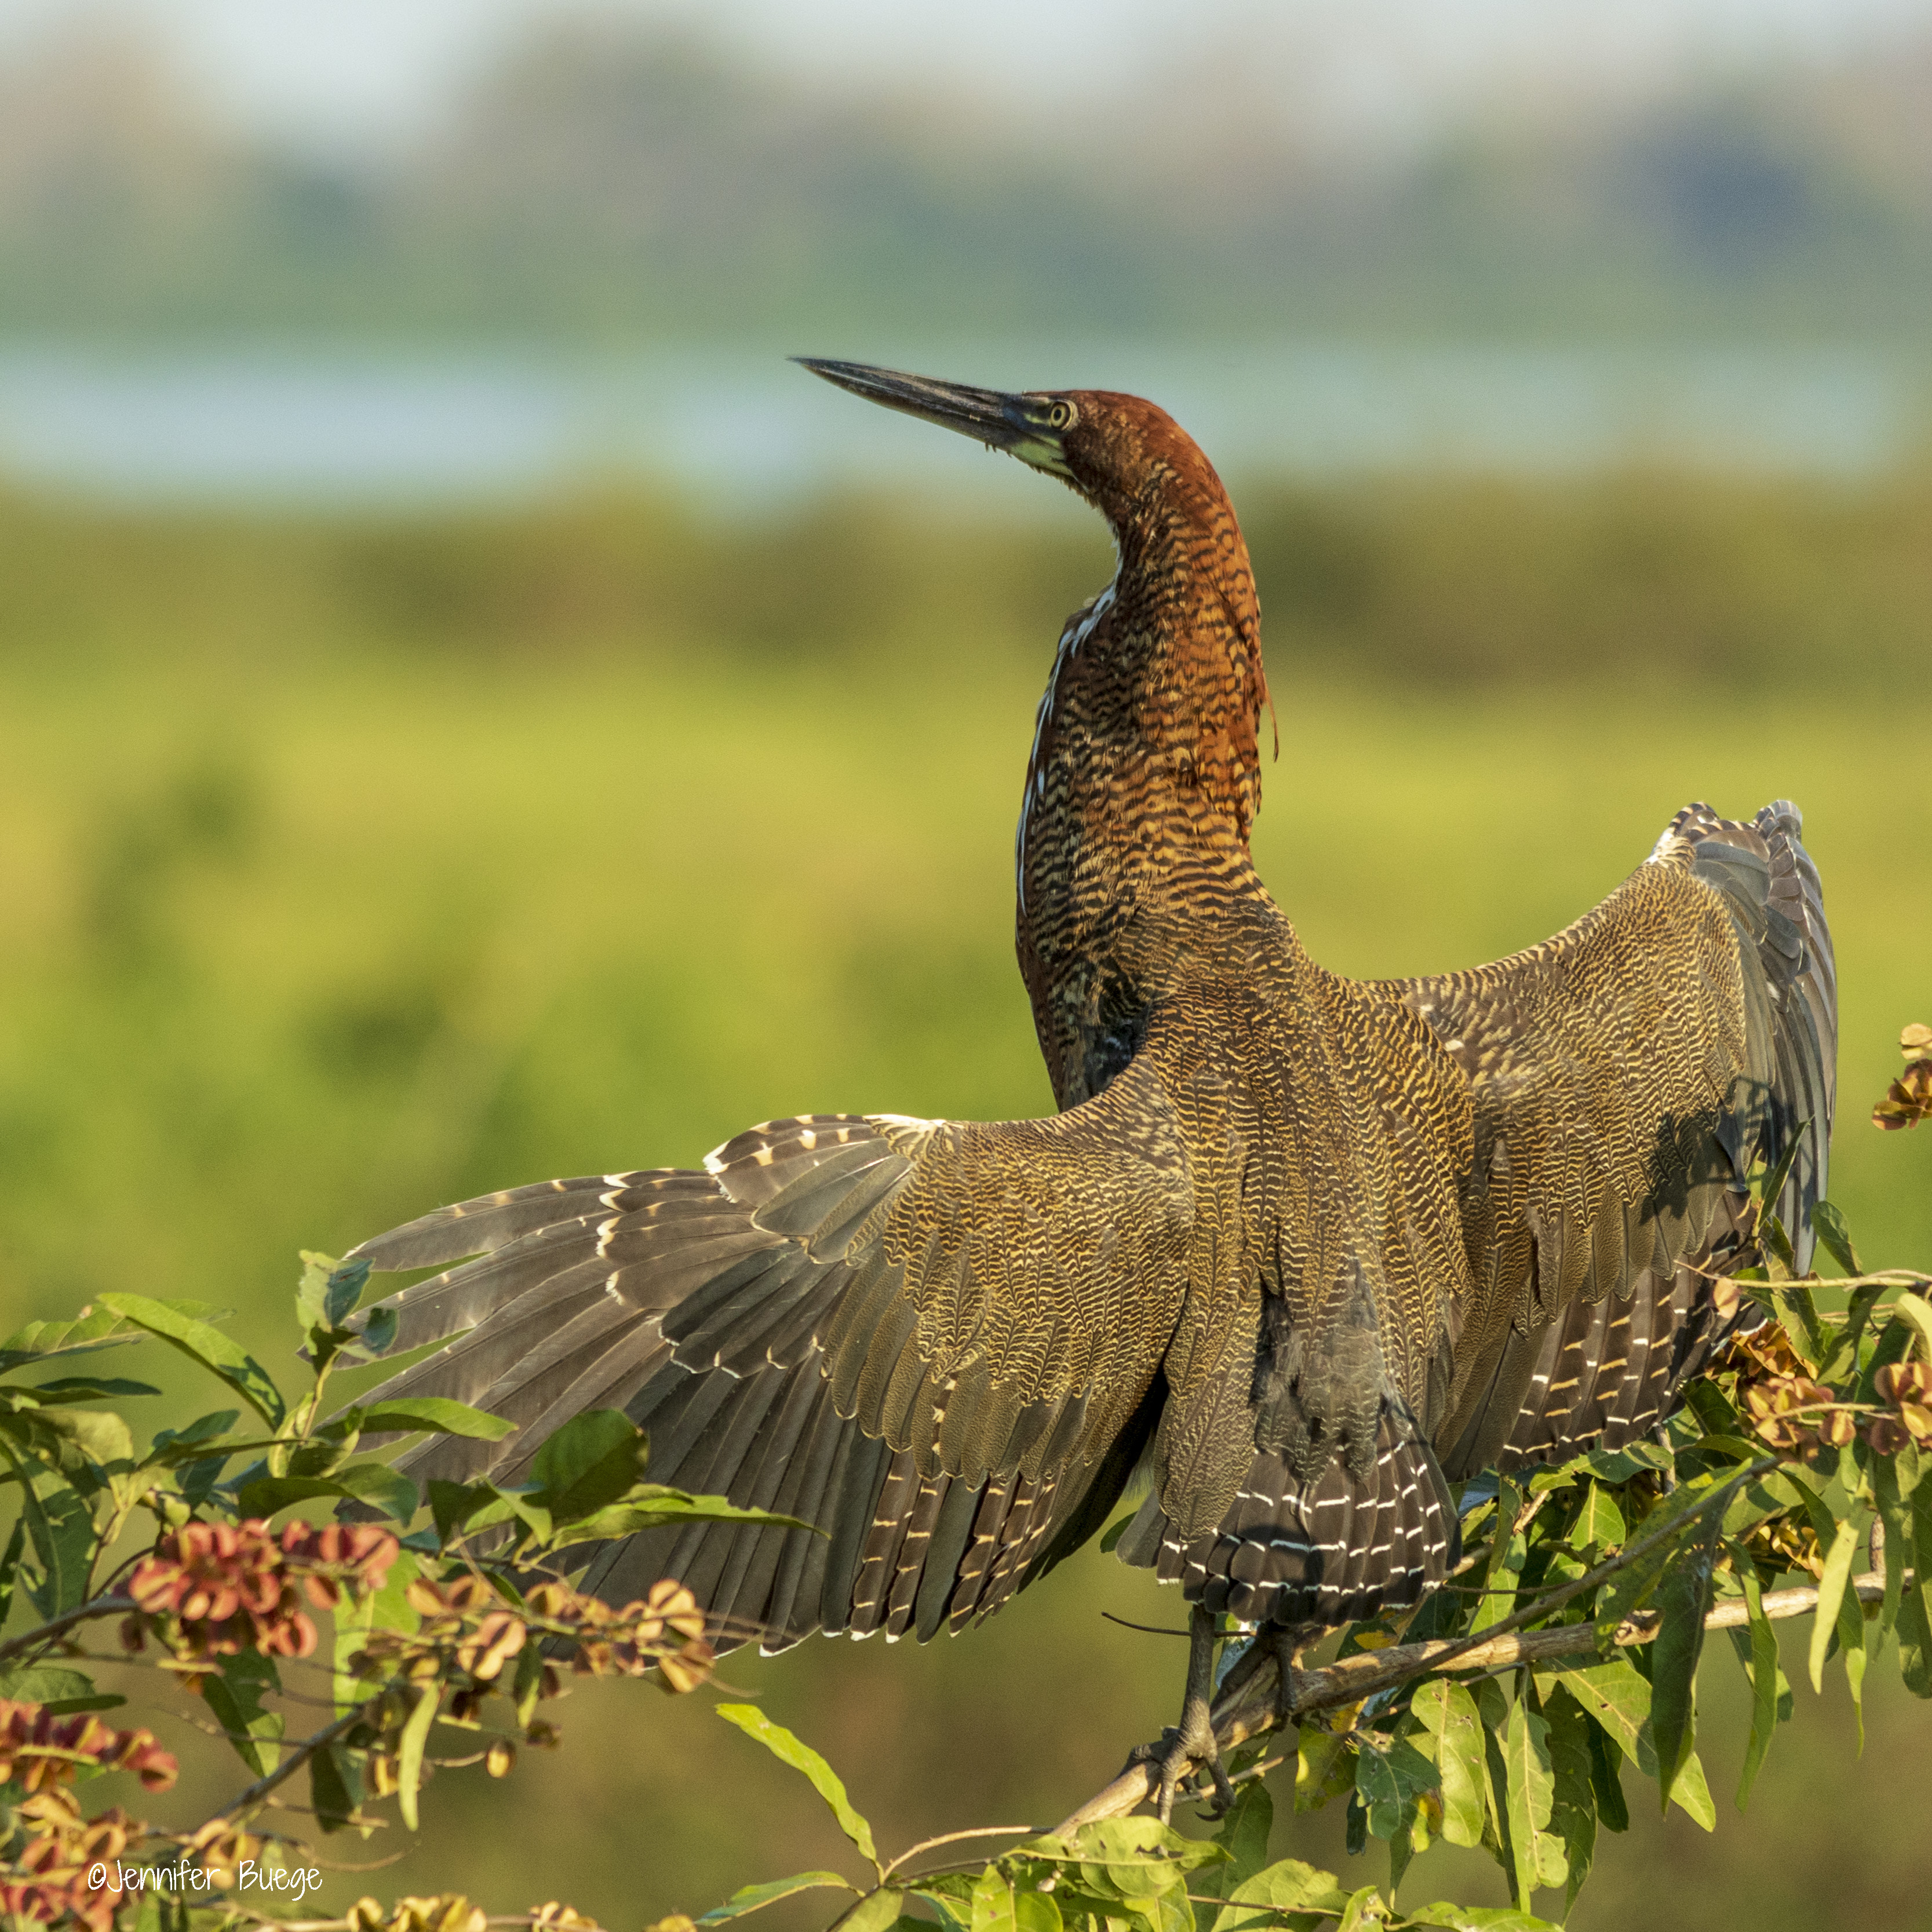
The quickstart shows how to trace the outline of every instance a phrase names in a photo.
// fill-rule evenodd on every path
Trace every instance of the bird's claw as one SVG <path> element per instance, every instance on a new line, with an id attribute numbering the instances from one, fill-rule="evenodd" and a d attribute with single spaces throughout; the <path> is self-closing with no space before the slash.
<path id="1" fill-rule="evenodd" d="M 1168 1824 L 1177 1798 L 1192 1780 L 1204 1772 L 1211 1781 L 1211 1791 L 1204 1790 L 1204 1817 L 1220 1818 L 1234 1802 L 1235 1792 L 1222 1765 L 1220 1748 L 1211 1729 L 1204 1720 L 1166 1729 L 1158 1740 L 1139 1747 L 1130 1756 L 1129 1764 L 1144 1764 L 1156 1770 L 1156 1796 L 1160 1822 Z"/>

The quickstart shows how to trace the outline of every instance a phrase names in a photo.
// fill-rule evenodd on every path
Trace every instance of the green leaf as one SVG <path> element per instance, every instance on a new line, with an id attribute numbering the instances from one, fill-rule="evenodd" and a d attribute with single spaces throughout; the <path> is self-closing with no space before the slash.
<path id="1" fill-rule="evenodd" d="M 1386 1922 L 1382 1901 L 1374 1886 L 1363 1886 L 1349 1895 L 1339 1921 L 1337 1932 L 1379 1932 Z"/>
<path id="2" fill-rule="evenodd" d="M 1892 1460 L 1900 1509 L 1910 1523 L 1910 1560 L 1919 1579 L 1932 1577 L 1932 1470 L 1913 1444 L 1908 1444 Z M 1928 1591 L 1922 1584 L 1904 1595 L 1897 1618 L 1897 1630 L 1901 1676 L 1907 1688 L 1918 1697 L 1932 1697 L 1932 1612 L 1928 1612 Z"/>
<path id="3" fill-rule="evenodd" d="M 1437 1787 L 1441 1778 L 1436 1766 L 1406 1738 L 1398 1738 L 1382 1750 L 1365 1741 L 1359 1749 L 1357 1762 L 1357 1790 L 1366 1812 L 1370 1835 L 1390 1841 L 1413 1821 L 1420 1796 Z"/>
<path id="4" fill-rule="evenodd" d="M 1070 1858 L 1078 1866 L 1078 1886 L 1102 1901 L 1100 1912 L 1111 1917 L 1138 1915 L 1156 1932 L 1186 1932 L 1192 1915 L 1186 1906 L 1186 1871 L 1207 1864 L 1225 1863 L 1227 1852 L 1211 1842 L 1191 1840 L 1153 1818 L 1100 1820 L 1085 1825 L 1066 1840 L 1051 1837 L 1030 1840 L 1013 1848 L 1012 1856 Z M 1072 1910 L 1072 1892 L 1062 1888 L 1064 1910 Z"/>
<path id="5" fill-rule="evenodd" d="M 1895 1625 L 1901 1679 L 1907 1690 L 1919 1698 L 1932 1698 L 1932 1619 L 1929 1619 L 1924 1592 L 1916 1588 L 1903 1598 Z"/>
<path id="6" fill-rule="evenodd" d="M 280 1428 L 286 1408 L 278 1390 L 266 1372 L 232 1340 L 186 1310 L 187 1304 L 160 1300 L 136 1294 L 119 1293 L 100 1296 L 101 1305 L 158 1336 L 218 1376 L 254 1407 L 272 1430 Z"/>
<path id="7" fill-rule="evenodd" d="M 853 1893 L 859 1889 L 840 1874 L 827 1871 L 812 1871 L 742 1888 L 723 1904 L 703 1915 L 695 1922 L 699 1926 L 719 1924 L 757 1910 L 778 1900 L 812 1889 L 832 1888 Z"/>
<path id="8" fill-rule="evenodd" d="M 1527 1910 L 1538 1880 L 1537 1847 L 1539 1838 L 1549 1831 L 1554 1786 L 1545 1718 L 1530 1711 L 1526 1698 L 1519 1696 L 1511 1708 L 1502 1748 L 1507 1775 L 1507 1807 L 1517 1904 Z"/>
<path id="9" fill-rule="evenodd" d="M 1628 1538 L 1624 1519 L 1614 1496 L 1601 1483 L 1592 1481 L 1569 1539 L 1574 1546 L 1582 1550 L 1602 1550 L 1622 1545 Z"/>
<path id="10" fill-rule="evenodd" d="M 219 1672 L 204 1678 L 200 1690 L 210 1712 L 248 1768 L 259 1778 L 272 1773 L 278 1762 L 285 1723 L 281 1712 L 263 1709 L 264 1694 L 280 1690 L 279 1676 L 274 1660 L 251 1649 L 223 1658 Z"/>
<path id="11" fill-rule="evenodd" d="M 345 1594 L 332 1611 L 334 1694 L 338 1715 L 344 1715 L 370 1696 L 371 1689 L 349 1672 L 349 1660 L 366 1644 L 370 1631 L 379 1629 L 412 1634 L 420 1624 L 420 1616 L 406 1601 L 406 1588 L 420 1574 L 420 1562 L 413 1552 L 404 1550 L 392 1565 L 381 1592 L 360 1598 Z M 520 1654 L 536 1661 L 542 1656 L 539 1646 L 530 1645 Z"/>
<path id="12" fill-rule="evenodd" d="M 1883 1529 L 1884 1595 L 1881 1602 L 1879 1628 L 1881 1637 L 1894 1628 L 1903 1600 L 1905 1576 L 1910 1566 L 1912 1526 L 1910 1517 L 1900 1494 L 1895 1457 L 1873 1455 L 1868 1471 L 1876 1510 Z"/>
<path id="13" fill-rule="evenodd" d="M 648 1446 L 646 1436 L 620 1411 L 603 1408 L 579 1413 L 550 1436 L 538 1453 L 532 1468 L 536 1501 L 560 1526 L 589 1516 L 624 1496 L 642 1474 Z"/>
<path id="14" fill-rule="evenodd" d="M 490 1492 L 466 1515 L 459 1528 L 464 1534 L 514 1522 L 521 1524 L 540 1541 L 548 1540 L 553 1532 L 550 1515 L 530 1494 L 518 1489 L 501 1490 L 491 1484 L 474 1485 Z"/>
<path id="15" fill-rule="evenodd" d="M 28 1363 L 145 1340 L 146 1333 L 109 1308 L 86 1310 L 80 1317 L 70 1321 L 30 1322 L 0 1342 L 0 1372 L 9 1370 Z"/>
<path id="16" fill-rule="evenodd" d="M 299 1256 L 305 1266 L 296 1294 L 298 1318 L 304 1328 L 327 1333 L 338 1331 L 360 1300 L 370 1270 L 366 1258 L 343 1264 L 324 1254 L 302 1250 Z"/>
<path id="17" fill-rule="evenodd" d="M 79 1606 L 86 1598 L 96 1541 L 92 1516 L 83 1497 L 70 1484 L 56 1478 L 45 1497 L 39 1496 L 32 1480 L 20 1484 L 22 1514 L 40 1573 L 38 1581 L 28 1581 L 28 1595 L 44 1618 L 52 1618 Z"/>
<path id="18" fill-rule="evenodd" d="M 441 1684 L 434 1679 L 422 1684 L 398 1740 L 397 1770 L 399 1810 L 404 1825 L 412 1832 L 418 1828 L 418 1799 L 422 1766 L 428 1739 L 441 1705 Z"/>
<path id="19" fill-rule="evenodd" d="M 1668 1450 L 1648 1442 L 1634 1442 L 1615 1450 L 1596 1450 L 1582 1459 L 1585 1466 L 1600 1480 L 1612 1485 L 1622 1485 L 1645 1471 L 1666 1474 L 1674 1468 L 1674 1459 Z"/>
<path id="20" fill-rule="evenodd" d="M 1725 1444 L 1739 1440 L 1744 1426 L 1738 1412 L 1713 1380 L 1706 1376 L 1694 1377 L 1684 1390 L 1685 1408 L 1696 1418 L 1705 1438 L 1716 1438 Z M 1708 1439 L 1703 1446 L 1708 1448 L 1714 1446 Z"/>
<path id="21" fill-rule="evenodd" d="M 589 1540 L 613 1540 L 675 1522 L 712 1521 L 755 1524 L 825 1534 L 818 1526 L 796 1518 L 758 1510 L 741 1508 L 717 1496 L 696 1496 L 650 1484 L 639 1484 L 623 1499 L 560 1528 L 555 1537 L 559 1548 Z"/>
<path id="22" fill-rule="evenodd" d="M 1737 1566 L 1743 1585 L 1749 1622 L 1748 1631 L 1735 1633 L 1753 1692 L 1753 1713 L 1747 1750 L 1736 1802 L 1739 1811 L 1745 1810 L 1750 1791 L 1766 1756 L 1780 1714 L 1780 1691 L 1788 1698 L 1780 1669 L 1776 1626 L 1764 1612 L 1761 1585 L 1755 1566 L 1748 1557 L 1741 1557 Z"/>
<path id="23" fill-rule="evenodd" d="M 79 1671 L 44 1664 L 14 1663 L 0 1666 L 0 1698 L 17 1702 L 76 1706 L 83 1701 L 92 1702 L 96 1688 L 91 1679 Z M 111 1701 L 117 1704 L 126 1700 L 117 1697 Z"/>
<path id="24" fill-rule="evenodd" d="M 388 1352 L 394 1340 L 399 1321 L 398 1310 L 379 1305 L 369 1310 L 350 1346 L 356 1352 L 374 1359 Z"/>
<path id="25" fill-rule="evenodd" d="M 1594 1727 L 1579 1704 L 1560 1688 L 1544 1705 L 1553 1785 L 1550 1827 L 1562 1846 L 1564 1876 L 1558 1881 L 1565 1886 L 1565 1910 L 1573 1905 L 1594 1863 L 1598 1816 L 1591 1737 Z"/>
<path id="26" fill-rule="evenodd" d="M 124 1418 L 110 1411 L 28 1408 L 11 1412 L 0 1411 L 0 1428 L 22 1443 L 36 1459 L 68 1478 L 89 1495 L 100 1488 L 111 1469 L 130 1469 L 134 1462 L 133 1439 Z"/>
<path id="27" fill-rule="evenodd" d="M 1622 1833 L 1629 1829 L 1629 1817 L 1621 1785 L 1622 1756 L 1600 1726 L 1587 1718 L 1591 1756 L 1592 1790 L 1600 1820 L 1610 1832 Z"/>
<path id="28" fill-rule="evenodd" d="M 1299 1730 L 1297 1768 L 1294 1786 L 1294 1809 L 1298 1814 L 1318 1810 L 1330 1799 L 1354 1788 L 1353 1750 L 1346 1734 L 1311 1725 Z"/>
<path id="29" fill-rule="evenodd" d="M 162 1391 L 149 1384 L 119 1378 L 61 1377 L 34 1385 L 28 1392 L 42 1407 L 92 1400 L 120 1400 L 159 1395 Z"/>
<path id="30" fill-rule="evenodd" d="M 1812 1228 L 1818 1240 L 1845 1275 L 1857 1276 L 1865 1272 L 1859 1263 L 1846 1219 L 1840 1208 L 1828 1199 L 1820 1198 L 1814 1206 L 1810 1218 Z"/>
<path id="31" fill-rule="evenodd" d="M 862 1897 L 832 1923 L 838 1932 L 884 1932 L 898 1922 L 904 1894 L 898 1887 L 885 1886 Z"/>
<path id="32" fill-rule="evenodd" d="M 297 1503 L 312 1503 L 318 1496 L 349 1496 L 334 1476 L 256 1476 L 236 1490 L 236 1513 L 242 1516 L 272 1516 Z"/>
<path id="33" fill-rule="evenodd" d="M 3 1555 L 0 1555 L 0 1628 L 3 1628 L 11 1612 L 15 1592 L 20 1577 L 20 1564 L 26 1547 L 26 1526 L 24 1515 L 16 1517 Z"/>
<path id="34" fill-rule="evenodd" d="M 1420 1686 L 1412 1700 L 1412 1710 L 1425 1728 L 1425 1747 L 1438 1768 L 1443 1803 L 1442 1836 L 1451 1844 L 1473 1848 L 1481 1844 L 1484 1813 L 1483 1731 L 1474 1702 L 1467 1688 L 1447 1678 L 1437 1678 Z"/>
<path id="35" fill-rule="evenodd" d="M 440 1544 L 447 1545 L 484 1504 L 500 1495 L 495 1486 L 484 1480 L 468 1485 L 432 1478 L 428 1485 L 428 1499 Z"/>
<path id="36" fill-rule="evenodd" d="M 332 1420 L 332 1426 L 346 1424 L 361 1432 L 426 1431 L 495 1442 L 514 1430 L 516 1424 L 460 1402 L 436 1397 L 415 1397 L 350 1408 Z"/>
<path id="37" fill-rule="evenodd" d="M 1906 1319 L 1913 1328 L 1917 1351 L 1922 1358 L 1932 1362 L 1932 1304 L 1908 1292 L 1900 1293 L 1894 1305 L 1896 1312 Z"/>
<path id="38" fill-rule="evenodd" d="M 802 1772 L 832 1810 L 841 1828 L 875 1869 L 879 1864 L 870 1825 L 850 1804 L 842 1781 L 824 1759 L 788 1730 L 772 1722 L 755 1705 L 740 1704 L 718 1706 L 716 1714 L 764 1746 L 783 1762 Z"/>
<path id="39" fill-rule="evenodd" d="M 1322 1917 L 1335 1916 L 1346 1909 L 1347 1900 L 1335 1875 L 1291 1858 L 1269 1866 L 1242 1882 L 1228 1894 L 1228 1902 L 1216 1918 L 1212 1932 L 1278 1932 L 1282 1914 L 1307 1916 L 1288 1921 L 1295 1928 L 1316 1925 Z"/>
<path id="40" fill-rule="evenodd" d="M 406 1526 L 420 1505 L 416 1483 L 386 1463 L 375 1460 L 353 1462 L 335 1472 L 333 1479 L 349 1498 L 380 1510 L 385 1516 Z"/>
<path id="41" fill-rule="evenodd" d="M 1208 1875 L 1203 1888 L 1224 1898 L 1265 1866 L 1274 1817 L 1273 1801 L 1264 1780 L 1255 1776 L 1238 1784 L 1234 1803 L 1223 1816 L 1214 1835 L 1214 1841 L 1228 1853 L 1228 1864 Z"/>
<path id="42" fill-rule="evenodd" d="M 968 1932 L 1018 1932 L 1018 1915 L 1016 1905 L 1016 1888 L 1013 1877 L 997 1864 L 987 1867 L 974 1882 L 967 1898 Z"/>
<path id="43" fill-rule="evenodd" d="M 1652 1651 L 1652 1736 L 1658 1761 L 1660 1810 L 1667 1808 L 1672 1786 L 1693 1748 L 1694 1736 L 1694 1685 L 1712 1597 L 1714 1570 L 1723 1532 L 1719 1514 L 1712 1508 L 1700 1516 L 1691 1537 L 1669 1567 L 1658 1594 L 1663 1620 Z"/>
<path id="44" fill-rule="evenodd" d="M 1514 1864 L 1509 1837 L 1508 1808 L 1508 1774 L 1502 1749 L 1508 1720 L 1509 1700 L 1502 1683 L 1492 1677 L 1478 1682 L 1474 1691 L 1482 1728 L 1484 1751 L 1484 1794 L 1486 1827 L 1483 1845 L 1496 1858 L 1507 1880 L 1513 1880 Z"/>
<path id="45" fill-rule="evenodd" d="M 1688 1755 L 1672 1786 L 1671 1799 L 1695 1822 L 1708 1832 L 1715 1830 L 1717 1813 L 1700 1758 L 1694 1750 Z"/>
<path id="46" fill-rule="evenodd" d="M 1507 1478 L 1499 1476 L 1495 1528 L 1483 1574 L 1485 1590 L 1471 1618 L 1469 1628 L 1478 1631 L 1510 1616 L 1516 1607 L 1518 1588 L 1527 1551 L 1525 1533 L 1512 1527 L 1522 1504 L 1522 1492 Z"/>
<path id="47" fill-rule="evenodd" d="M 309 1761 L 310 1804 L 317 1820 L 325 1834 L 342 1829 L 354 1820 L 361 1786 L 359 1772 L 345 1749 L 338 1744 L 313 1753 Z"/>
<path id="48" fill-rule="evenodd" d="M 171 1466 L 209 1454 L 215 1440 L 226 1433 L 238 1419 L 239 1411 L 224 1410 L 200 1417 L 178 1430 L 164 1429 L 156 1431 L 143 1466 Z M 235 1450 L 225 1447 L 222 1451 L 223 1460 Z"/>
<path id="49" fill-rule="evenodd" d="M 1809 1674 L 1814 1691 L 1822 1691 L 1823 1668 L 1828 1649 L 1837 1625 L 1839 1608 L 1844 1598 L 1858 1540 L 1858 1526 L 1850 1520 L 1839 1521 L 1826 1554 L 1819 1586 L 1808 1657 Z"/>
<path id="50" fill-rule="evenodd" d="M 237 1507 L 242 1516 L 268 1518 L 296 1503 L 320 1497 L 336 1497 L 366 1502 L 398 1522 L 407 1522 L 418 1506 L 415 1484 L 384 1463 L 367 1462 L 350 1465 L 329 1477 L 293 1476 L 256 1478 L 241 1486 L 237 1495 Z"/>
<path id="51" fill-rule="evenodd" d="M 1623 1754 L 1646 1778 L 1656 1776 L 1657 1761 L 1650 1723 L 1651 1688 L 1627 1658 L 1618 1657 L 1599 1663 L 1549 1673 L 1538 1682 L 1558 1682 L 1598 1723 Z M 1671 1800 L 1706 1830 L 1714 1829 L 1715 1810 L 1701 1764 L 1694 1749 L 1684 1760 L 1672 1786 Z M 1600 1809 L 1606 1824 L 1612 1822 L 1612 1810 L 1601 1783 L 1598 1786 Z"/>
<path id="52" fill-rule="evenodd" d="M 1841 1598 L 1838 1616 L 1838 1634 L 1854 1714 L 1856 1731 L 1856 1751 L 1862 1755 L 1864 1738 L 1862 1699 L 1862 1685 L 1868 1657 L 1866 1624 L 1862 1604 L 1856 1592 L 1848 1588 Z"/>

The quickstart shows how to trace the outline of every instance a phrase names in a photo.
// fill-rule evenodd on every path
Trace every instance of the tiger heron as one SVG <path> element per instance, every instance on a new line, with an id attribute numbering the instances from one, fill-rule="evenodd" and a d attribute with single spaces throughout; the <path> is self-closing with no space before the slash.
<path id="1" fill-rule="evenodd" d="M 986 1616 L 1093 1536 L 1138 1476 L 1148 1487 L 1118 1553 L 1183 1588 L 1194 1636 L 1183 1722 L 1156 1747 L 1161 1807 L 1200 1771 L 1226 1796 L 1206 1711 L 1219 1618 L 1296 1635 L 1417 1604 L 1458 1561 L 1457 1484 L 1472 1474 L 1616 1445 L 1654 1431 L 1711 1354 L 1756 1311 L 1720 1310 L 1712 1282 L 1756 1258 L 1750 1174 L 1791 1158 L 1775 1204 L 1804 1266 L 1825 1174 L 1836 1054 L 1833 953 L 1797 810 L 1780 801 L 1741 823 L 1688 806 L 1611 896 L 1554 938 L 1492 964 L 1430 979 L 1354 982 L 1312 961 L 1251 862 L 1267 694 L 1253 573 L 1227 492 L 1194 442 L 1158 406 L 1104 391 L 1006 394 L 848 363 L 800 358 L 842 389 L 974 437 L 1066 483 L 1106 519 L 1118 550 L 1113 581 L 1065 625 L 1048 674 L 1022 790 L 1016 849 L 1017 952 L 1060 1112 L 997 1124 L 839 1114 L 778 1120 L 741 1133 L 692 1170 L 619 1172 L 520 1187 L 433 1213 L 358 1249 L 376 1270 L 446 1269 L 393 1296 L 395 1352 L 446 1342 L 380 1393 L 455 1396 L 519 1425 L 503 1444 L 435 1438 L 403 1460 L 418 1478 L 521 1480 L 548 1435 L 586 1407 L 618 1407 L 649 1430 L 654 1479 L 806 1520 L 823 1532 L 708 1523 L 650 1532 L 598 1550 L 585 1583 L 616 1603 L 670 1575 L 690 1586 L 718 1640 L 784 1648 L 812 1632 L 931 1635 Z"/>

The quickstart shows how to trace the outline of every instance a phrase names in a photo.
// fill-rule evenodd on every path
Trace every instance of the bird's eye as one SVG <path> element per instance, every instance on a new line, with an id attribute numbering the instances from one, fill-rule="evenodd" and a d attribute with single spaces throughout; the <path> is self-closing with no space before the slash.
<path id="1" fill-rule="evenodd" d="M 1076 418 L 1076 410 L 1071 402 L 1061 398 L 1052 403 L 1048 412 L 1048 422 L 1052 428 L 1062 430 L 1071 426 Z"/>

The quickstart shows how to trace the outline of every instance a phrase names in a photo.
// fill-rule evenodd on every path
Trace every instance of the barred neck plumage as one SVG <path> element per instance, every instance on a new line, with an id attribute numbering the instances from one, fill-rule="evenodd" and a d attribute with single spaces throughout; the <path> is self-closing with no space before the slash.
<path id="1" fill-rule="evenodd" d="M 1018 946 L 1042 1044 L 1063 1106 L 1099 1090 L 1138 1043 L 1135 1028 L 1169 974 L 1230 918 L 1276 916 L 1251 869 L 1248 836 L 1260 801 L 1259 723 L 1269 701 L 1261 658 L 1258 610 L 1246 549 L 1224 487 L 1200 451 L 1164 412 L 1138 398 L 1101 392 L 1072 392 L 1076 426 L 1066 434 L 1064 475 L 1108 518 L 1120 557 L 1114 580 L 1064 628 L 1039 714 L 1016 837 Z"/>

